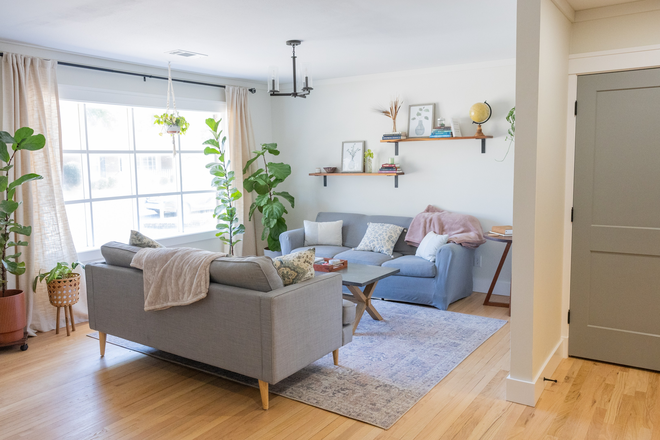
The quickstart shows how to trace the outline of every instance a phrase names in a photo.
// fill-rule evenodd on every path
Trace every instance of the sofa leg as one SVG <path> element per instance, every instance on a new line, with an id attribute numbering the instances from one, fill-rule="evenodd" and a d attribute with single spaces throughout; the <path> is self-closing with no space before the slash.
<path id="1" fill-rule="evenodd" d="M 268 390 L 270 385 L 266 382 L 259 380 L 259 385 L 262 403 L 263 409 L 268 411 L 269 407 L 269 394 Z"/>
<path id="2" fill-rule="evenodd" d="M 100 332 L 99 333 L 99 341 L 100 353 L 101 357 L 103 357 L 105 353 L 106 341 L 106 333 Z"/>
<path id="3" fill-rule="evenodd" d="M 337 349 L 332 352 L 333 356 L 333 361 L 335 366 L 338 366 L 339 353 L 339 349 Z"/>

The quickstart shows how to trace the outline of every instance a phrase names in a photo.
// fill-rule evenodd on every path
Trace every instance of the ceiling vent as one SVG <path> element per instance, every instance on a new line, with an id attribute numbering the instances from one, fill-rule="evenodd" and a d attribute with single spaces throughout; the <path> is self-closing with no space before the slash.
<path id="1" fill-rule="evenodd" d="M 177 49 L 179 50 L 175 50 L 171 51 L 165 53 L 175 55 L 187 58 L 201 57 L 205 57 L 208 55 L 199 53 L 183 50 Z"/>

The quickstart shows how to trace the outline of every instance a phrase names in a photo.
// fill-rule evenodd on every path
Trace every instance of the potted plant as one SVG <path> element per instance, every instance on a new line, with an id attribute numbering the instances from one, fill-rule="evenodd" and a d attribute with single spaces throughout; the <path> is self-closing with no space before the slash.
<path id="1" fill-rule="evenodd" d="M 180 134 L 185 134 L 190 124 L 186 121 L 185 117 L 181 116 L 177 113 L 172 113 L 166 112 L 160 115 L 154 115 L 155 119 L 154 124 L 157 125 L 164 126 L 166 133 L 171 135 Z M 162 136 L 162 132 L 158 134 Z"/>
<path id="2" fill-rule="evenodd" d="M 505 119 L 509 124 L 509 126 L 505 140 L 509 140 L 509 145 L 506 153 L 502 160 L 494 160 L 498 162 L 503 162 L 508 155 L 512 145 L 515 139 L 515 105 L 508 113 Z"/>
<path id="3" fill-rule="evenodd" d="M 241 241 L 234 238 L 244 233 L 246 228 L 240 223 L 234 203 L 242 197 L 241 192 L 232 185 L 235 178 L 234 171 L 229 170 L 230 161 L 225 158 L 225 145 L 226 137 L 222 137 L 222 130 L 219 130 L 221 119 L 217 121 L 212 118 L 207 118 L 206 123 L 211 130 L 213 138 L 205 141 L 203 145 L 210 145 L 203 150 L 205 155 L 217 156 L 217 162 L 210 163 L 206 166 L 213 177 L 212 184 L 217 190 L 217 198 L 220 203 L 215 209 L 213 216 L 222 220 L 216 226 L 217 231 L 216 236 L 230 247 L 230 255 L 234 256 L 234 246 Z"/>
<path id="4" fill-rule="evenodd" d="M 249 167 L 262 156 L 263 158 L 264 166 L 245 178 L 243 184 L 246 191 L 255 192 L 257 196 L 249 209 L 249 219 L 251 220 L 255 210 L 259 211 L 262 215 L 263 230 L 261 240 L 267 240 L 268 246 L 267 250 L 272 251 L 272 255 L 281 254 L 279 239 L 280 234 L 288 230 L 283 215 L 288 212 L 278 196 L 287 201 L 294 209 L 295 202 L 294 197 L 287 192 L 273 190 L 291 174 L 291 168 L 289 164 L 267 162 L 265 155 L 270 154 L 276 156 L 280 154 L 276 143 L 261 144 L 261 150 L 252 152 L 256 155 L 248 161 L 243 169 L 243 175 L 247 174 Z"/>
<path id="5" fill-rule="evenodd" d="M 26 271 L 25 262 L 20 262 L 18 248 L 27 246 L 28 242 L 12 237 L 31 236 L 31 226 L 24 226 L 17 223 L 13 217 L 20 204 L 14 200 L 16 191 L 21 185 L 30 181 L 42 179 L 40 175 L 31 173 L 20 176 L 16 169 L 11 182 L 9 172 L 13 167 L 12 163 L 16 154 L 20 151 L 36 151 L 44 148 L 46 140 L 42 134 L 34 135 L 34 130 L 26 126 L 17 130 L 13 136 L 4 131 L 0 131 L 0 160 L 5 163 L 0 169 L 0 191 L 4 193 L 3 199 L 0 203 L 0 243 L 2 251 L 0 271 L 0 282 L 2 289 L 0 299 L 0 314 L 3 318 L 0 322 L 0 345 L 17 345 L 22 343 L 21 350 L 28 349 L 25 341 L 24 332 L 27 322 L 25 300 L 25 293 L 21 290 L 7 288 L 8 280 L 8 273 L 18 276 L 23 275 Z M 7 146 L 11 145 L 11 151 Z"/>
<path id="6" fill-rule="evenodd" d="M 70 319 L 74 332 L 75 327 L 72 309 L 72 305 L 76 304 L 79 299 L 80 283 L 80 275 L 72 270 L 79 266 L 83 267 L 85 266 L 78 262 L 71 263 L 71 268 L 67 262 L 58 263 L 54 268 L 47 272 L 38 274 L 33 281 L 33 290 L 36 291 L 38 282 L 46 280 L 50 304 L 57 308 L 56 321 L 56 334 L 59 334 L 60 308 L 64 306 L 67 335 L 69 335 L 68 321 Z"/>

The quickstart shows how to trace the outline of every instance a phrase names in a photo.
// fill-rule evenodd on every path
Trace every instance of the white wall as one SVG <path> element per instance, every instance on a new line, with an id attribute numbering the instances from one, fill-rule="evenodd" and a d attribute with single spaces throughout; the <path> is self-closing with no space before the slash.
<path id="1" fill-rule="evenodd" d="M 660 45 L 660 2 L 645 0 L 637 2 L 580 11 L 576 12 L 572 32 L 570 50 L 571 54 L 594 52 L 655 45 Z"/>
<path id="2" fill-rule="evenodd" d="M 286 217 L 290 229 L 301 227 L 304 219 L 313 220 L 319 211 L 333 211 L 391 215 L 414 216 L 431 204 L 446 210 L 477 216 L 486 232 L 493 225 L 512 224 L 513 149 L 504 162 L 496 162 L 504 157 L 509 144 L 504 140 L 508 126 L 504 116 L 514 104 L 515 66 L 513 60 L 494 63 L 478 64 L 321 81 L 315 83 L 315 89 L 306 100 L 286 97 L 272 98 L 273 138 L 283 153 L 276 159 L 291 164 L 293 173 L 283 185 L 296 199 L 296 206 Z M 392 177 L 328 177 L 328 187 L 323 187 L 322 178 L 307 176 L 315 167 L 339 166 L 342 141 L 363 140 L 375 152 L 377 165 L 394 156 L 394 145 L 379 143 L 381 135 L 391 130 L 391 120 L 373 111 L 374 107 L 385 106 L 397 93 L 405 102 L 397 122 L 398 130 L 407 130 L 408 104 L 435 103 L 437 116 L 459 120 L 464 135 L 473 135 L 476 129 L 467 115 L 472 104 L 488 100 L 493 109 L 493 118 L 483 126 L 484 133 L 494 135 L 494 139 L 488 140 L 486 154 L 480 154 L 480 142 L 476 140 L 462 140 L 400 143 L 398 160 L 406 174 L 399 178 L 399 188 L 395 190 Z M 486 291 L 503 251 L 503 244 L 488 242 L 476 251 L 483 259 L 483 267 L 474 269 L 476 291 Z M 510 265 L 507 261 L 495 293 L 509 294 Z"/>
<path id="3" fill-rule="evenodd" d="M 58 80 L 61 98 L 76 99 L 112 103 L 129 103 L 133 105 L 158 106 L 166 107 L 167 80 L 149 79 L 145 82 L 142 77 L 136 77 L 63 66 L 58 66 Z M 249 96 L 256 141 L 260 143 L 270 142 L 272 138 L 270 98 L 266 92 L 265 85 L 256 82 L 224 78 L 173 70 L 172 77 L 215 84 L 237 85 L 257 88 L 257 93 Z M 9 42 L 0 41 L 0 52 L 8 52 L 98 67 L 162 76 L 167 76 L 167 68 L 157 68 L 57 51 Z M 174 83 L 178 109 L 215 110 L 224 109 L 224 89 L 179 83 Z M 203 234 L 194 234 L 160 241 L 169 246 L 186 246 L 220 251 L 220 242 L 214 235 L 214 231 Z M 97 250 L 82 253 L 80 257 L 83 262 L 99 259 L 101 254 Z"/>
<path id="4" fill-rule="evenodd" d="M 566 98 L 568 91 L 568 63 L 571 23 L 551 0 L 518 2 L 517 73 L 517 140 L 519 147 L 515 167 L 514 206 L 514 223 L 516 227 L 516 244 L 513 251 L 513 303 L 511 325 L 511 362 L 510 375 L 507 381 L 507 399 L 533 406 L 543 390 L 543 377 L 551 375 L 559 362 L 562 351 L 563 230 L 565 217 L 564 194 L 566 159 Z"/>

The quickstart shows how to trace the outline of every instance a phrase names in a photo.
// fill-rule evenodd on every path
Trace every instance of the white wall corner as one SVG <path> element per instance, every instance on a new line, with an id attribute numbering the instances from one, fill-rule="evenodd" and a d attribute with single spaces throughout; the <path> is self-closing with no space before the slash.
<path id="1" fill-rule="evenodd" d="M 555 5 L 566 17 L 570 22 L 575 22 L 575 15 L 576 13 L 572 6 L 569 4 L 567 0 L 551 0 Z"/>
<path id="2" fill-rule="evenodd" d="M 535 406 L 545 387 L 544 377 L 551 378 L 563 358 L 567 357 L 568 338 L 562 337 L 551 355 L 546 360 L 543 367 L 532 382 L 518 379 L 508 376 L 506 382 L 506 400 L 517 403 L 529 406 Z"/>

